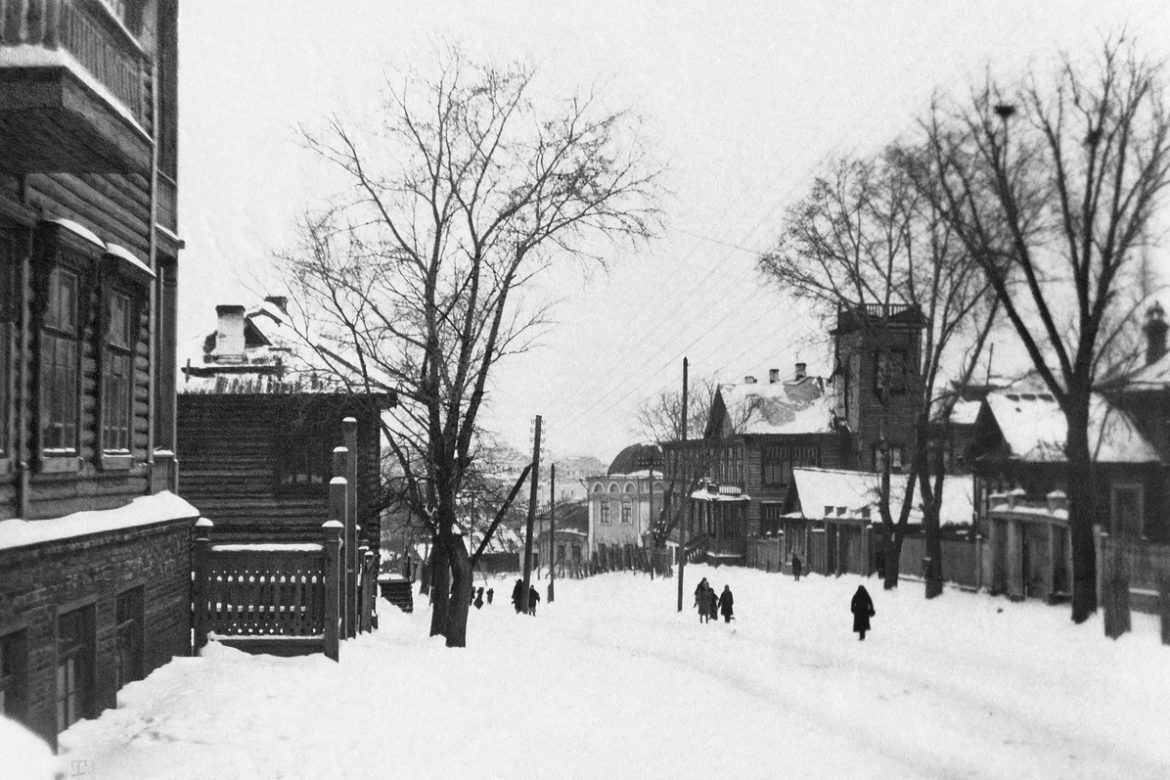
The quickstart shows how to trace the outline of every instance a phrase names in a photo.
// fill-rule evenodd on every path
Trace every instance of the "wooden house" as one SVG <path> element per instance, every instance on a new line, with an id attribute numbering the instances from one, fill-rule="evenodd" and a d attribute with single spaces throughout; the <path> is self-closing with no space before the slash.
<path id="1" fill-rule="evenodd" d="M 583 501 L 564 501 L 557 504 L 551 518 L 551 534 L 550 529 L 550 510 L 546 509 L 537 515 L 536 519 L 539 530 L 535 547 L 538 552 L 538 560 L 544 565 L 555 564 L 557 576 L 580 577 L 586 571 L 589 558 L 588 540 L 589 534 L 589 505 Z"/>
<path id="2" fill-rule="evenodd" d="M 174 445 L 175 336 L 177 263 L 182 243 L 177 237 L 177 3 L 172 0 L 25 0 L 0 6 L 0 573 L 0 713 L 16 718 L 49 740 L 77 720 L 114 705 L 117 688 L 144 675 L 187 648 L 188 529 L 198 513 L 173 494 L 177 477 Z"/>
<path id="3" fill-rule="evenodd" d="M 315 538 L 328 514 L 328 489 L 333 448 L 342 445 L 342 420 L 348 416 L 357 420 L 358 479 L 357 498 L 363 543 L 376 553 L 380 543 L 379 513 L 369 507 L 381 496 L 381 413 L 396 401 L 389 389 L 371 393 L 353 393 L 334 378 L 316 370 L 300 356 L 299 338 L 290 330 L 286 298 L 272 296 L 251 309 L 236 305 L 217 305 L 217 329 L 200 342 L 182 369 L 184 376 L 178 392 L 177 437 L 183 464 L 183 495 L 199 506 L 203 515 L 214 522 L 217 540 L 236 542 L 292 542 Z"/>
<path id="4" fill-rule="evenodd" d="M 815 467 L 874 470 L 880 466 L 880 440 L 884 430 L 893 473 L 902 471 L 921 395 L 916 390 L 922 318 L 914 307 L 864 306 L 841 308 L 833 331 L 836 368 L 828 378 L 809 375 L 806 364 L 798 361 L 790 378 L 782 378 L 779 369 L 769 369 L 767 383 L 747 375 L 742 382 L 718 387 L 702 442 L 665 442 L 668 485 L 691 485 L 688 490 L 672 489 L 671 503 L 682 500 L 682 535 L 703 545 L 707 559 L 745 563 L 749 539 L 782 533 L 802 535 L 807 531 L 805 518 L 784 518 L 784 503 L 796 468 Z"/>

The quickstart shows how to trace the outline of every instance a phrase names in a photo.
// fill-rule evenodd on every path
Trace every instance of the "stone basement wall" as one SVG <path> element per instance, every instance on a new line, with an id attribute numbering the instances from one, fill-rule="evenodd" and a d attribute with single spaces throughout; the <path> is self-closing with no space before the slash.
<path id="1" fill-rule="evenodd" d="M 97 716 L 103 709 L 116 706 L 116 596 L 132 587 L 143 586 L 143 672 L 145 676 L 177 655 L 187 655 L 190 644 L 189 598 L 190 578 L 189 535 L 190 519 L 180 519 L 144 526 L 0 550 L 0 636 L 22 628 L 25 632 L 26 666 L 26 726 L 56 745 L 55 683 L 57 616 L 91 604 L 94 608 L 95 663 L 89 716 Z"/>

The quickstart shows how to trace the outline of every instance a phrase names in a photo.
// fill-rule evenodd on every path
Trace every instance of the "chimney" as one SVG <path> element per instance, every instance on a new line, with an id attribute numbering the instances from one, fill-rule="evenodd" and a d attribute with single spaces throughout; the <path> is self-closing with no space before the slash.
<path id="1" fill-rule="evenodd" d="M 216 309 L 218 321 L 216 337 L 216 345 L 212 354 L 217 358 L 238 358 L 242 360 L 245 352 L 244 323 L 245 307 L 241 305 L 217 305 Z"/>
<path id="2" fill-rule="evenodd" d="M 807 364 L 804 362 L 797 362 L 795 365 L 795 371 L 794 378 L 798 380 L 806 378 L 807 368 Z"/>
<path id="3" fill-rule="evenodd" d="M 266 296 L 265 301 L 274 305 L 283 313 L 287 314 L 287 306 L 288 300 L 287 296 Z"/>
<path id="4" fill-rule="evenodd" d="M 744 376 L 744 384 L 755 384 L 757 381 L 755 377 L 751 375 Z"/>
<path id="5" fill-rule="evenodd" d="M 1160 303 L 1156 302 L 1148 309 L 1146 322 L 1143 328 L 1147 339 L 1147 346 L 1146 365 L 1159 361 L 1167 352 L 1166 341 L 1168 326 L 1165 320 L 1165 312 Z"/>
<path id="6" fill-rule="evenodd" d="M 771 368 L 773 369 L 769 369 L 769 383 L 772 384 L 776 383 L 780 381 L 780 370 L 776 368 Z"/>

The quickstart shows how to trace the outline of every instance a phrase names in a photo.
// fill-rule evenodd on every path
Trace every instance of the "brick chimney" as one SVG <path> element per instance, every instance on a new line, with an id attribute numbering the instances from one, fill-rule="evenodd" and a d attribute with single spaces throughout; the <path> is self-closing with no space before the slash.
<path id="1" fill-rule="evenodd" d="M 217 305 L 216 310 L 218 319 L 215 348 L 212 353 L 214 357 L 221 360 L 225 359 L 230 360 L 234 359 L 243 360 L 245 349 L 244 327 L 245 319 L 245 307 L 241 305 Z"/>
<path id="2" fill-rule="evenodd" d="M 780 370 L 776 368 L 769 369 L 769 383 L 772 384 L 776 383 L 780 381 Z"/>
<path id="3" fill-rule="evenodd" d="M 794 379 L 799 380 L 805 378 L 807 374 L 807 364 L 804 362 L 797 362 L 795 365 L 795 370 Z"/>
<path id="4" fill-rule="evenodd" d="M 288 300 L 287 296 L 266 296 L 265 301 L 274 305 L 283 313 L 287 314 L 287 308 Z"/>
<path id="5" fill-rule="evenodd" d="M 1166 343 L 1168 326 L 1165 320 L 1165 312 L 1160 303 L 1156 302 L 1148 309 L 1146 321 L 1143 327 L 1147 341 L 1146 365 L 1151 364 L 1161 359 L 1167 350 Z"/>

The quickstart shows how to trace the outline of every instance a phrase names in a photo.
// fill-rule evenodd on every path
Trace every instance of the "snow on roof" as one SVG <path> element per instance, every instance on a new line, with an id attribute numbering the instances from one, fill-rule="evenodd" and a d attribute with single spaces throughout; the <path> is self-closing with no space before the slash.
<path id="1" fill-rule="evenodd" d="M 15 519 L 0 521 L 0 549 L 8 549 L 149 525 L 180 519 L 196 519 L 200 512 L 188 502 L 168 491 L 164 491 L 153 495 L 136 498 L 130 504 L 116 509 L 80 512 L 56 518 L 30 521 Z"/>
<path id="2" fill-rule="evenodd" d="M 106 248 L 107 254 L 111 255 L 119 259 L 133 267 L 136 271 L 147 276 L 152 279 L 157 278 L 155 272 L 145 263 L 136 256 L 129 250 L 117 244 L 108 244 Z"/>
<path id="3" fill-rule="evenodd" d="M 824 392 L 824 379 L 809 376 L 798 380 L 760 383 L 725 384 L 719 388 L 733 431 L 738 434 L 793 434 L 826 433 L 833 431 L 834 404 L 832 398 Z"/>
<path id="4" fill-rule="evenodd" d="M 92 231 L 78 223 L 72 220 L 64 218 L 54 218 L 46 220 L 47 222 L 58 225 L 102 249 L 107 250 L 106 244 Z"/>
<path id="5" fill-rule="evenodd" d="M 975 400 L 959 400 L 955 404 L 952 410 L 950 418 L 950 423 L 956 425 L 974 425 L 976 419 L 979 411 L 982 405 L 981 401 Z"/>
<path id="6" fill-rule="evenodd" d="M 1170 388 L 1170 352 L 1168 352 L 1157 360 L 1135 371 L 1127 377 L 1125 381 L 1127 389 L 1148 390 L 1166 389 Z"/>
<path id="7" fill-rule="evenodd" d="M 1067 421 L 1059 405 L 1051 394 L 997 391 L 989 394 L 986 402 L 1014 458 L 1027 462 L 1065 462 L 1064 447 L 1067 435 Z M 1096 462 L 1137 463 L 1156 462 L 1160 460 L 1155 450 L 1141 434 L 1128 414 L 1111 405 L 1103 395 L 1095 392 L 1090 399 L 1089 422 L 1089 446 Z"/>
<path id="8" fill-rule="evenodd" d="M 868 472 L 813 468 L 798 468 L 792 470 L 803 516 L 809 519 L 838 518 L 865 519 L 862 510 L 868 508 L 870 522 L 880 522 L 879 500 L 881 474 L 874 472 Z M 973 485 L 971 478 L 952 477 L 944 481 L 943 502 L 940 511 L 940 525 L 971 525 L 974 510 Z M 891 474 L 891 511 L 896 512 L 904 495 L 909 477 L 903 474 Z M 921 505 L 916 484 L 915 499 L 909 522 L 922 523 Z M 826 516 L 826 507 L 832 510 Z"/>

